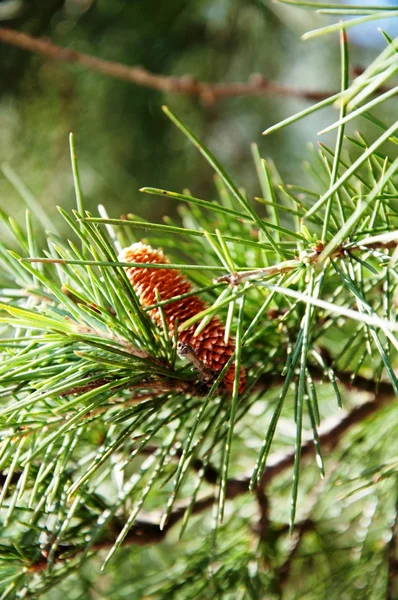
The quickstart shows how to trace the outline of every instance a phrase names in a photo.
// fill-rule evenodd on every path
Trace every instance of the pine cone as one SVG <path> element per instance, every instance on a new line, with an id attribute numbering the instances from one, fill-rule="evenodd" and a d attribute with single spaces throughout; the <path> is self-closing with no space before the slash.
<path id="1" fill-rule="evenodd" d="M 157 302 L 156 288 L 162 300 L 167 300 L 191 291 L 192 287 L 190 283 L 179 271 L 172 269 L 133 268 L 126 268 L 127 275 L 143 306 L 147 307 Z M 197 323 L 185 330 L 178 333 L 178 341 L 191 347 L 201 362 L 208 368 L 217 373 L 221 370 L 234 352 L 234 340 L 224 341 L 224 327 L 220 320 L 214 316 L 199 335 L 194 336 Z M 163 306 L 163 310 L 170 334 L 173 335 L 175 321 L 178 317 L 179 325 L 208 307 L 199 296 L 191 296 Z M 118 257 L 121 262 L 152 263 L 165 264 L 169 261 L 160 249 L 155 250 L 148 245 L 138 242 L 122 250 Z M 235 368 L 233 364 L 225 375 L 224 384 L 229 391 L 233 390 Z M 150 314 L 151 318 L 159 325 L 161 325 L 160 309 L 151 309 Z M 241 369 L 240 375 L 239 394 L 243 392 L 245 385 L 245 371 Z"/>

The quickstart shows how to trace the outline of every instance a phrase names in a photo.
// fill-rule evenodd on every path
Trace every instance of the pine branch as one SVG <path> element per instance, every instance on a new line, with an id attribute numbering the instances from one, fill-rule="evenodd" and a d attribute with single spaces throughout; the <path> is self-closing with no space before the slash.
<path id="1" fill-rule="evenodd" d="M 83 564 L 86 557 L 107 549 L 106 565 L 122 546 L 152 546 L 162 541 L 179 522 L 182 537 L 191 516 L 214 508 L 211 549 L 205 567 L 218 562 L 216 542 L 227 534 L 228 510 L 223 521 L 225 502 L 253 492 L 256 503 L 251 518 L 236 511 L 250 540 L 256 532 L 258 549 L 270 548 L 269 573 L 273 581 L 291 576 L 305 534 L 317 523 L 316 536 L 305 537 L 305 544 L 318 544 L 328 516 L 318 517 L 318 502 L 295 523 L 301 464 L 315 454 L 315 463 L 324 477 L 323 451 L 342 447 L 340 455 L 358 463 L 347 482 L 350 495 L 383 479 L 371 495 L 387 494 L 398 463 L 391 455 L 389 442 L 393 434 L 392 401 L 398 395 L 396 320 L 397 261 L 396 172 L 398 161 L 383 152 L 386 143 L 395 143 L 398 123 L 386 125 L 367 113 L 386 100 L 386 95 L 367 100 L 390 76 L 398 56 L 392 43 L 349 88 L 347 42 L 342 34 L 342 88 L 335 99 L 341 101 L 337 140 L 333 150 L 324 145 L 314 155 L 315 189 L 284 186 L 272 163 L 263 162 L 256 147 L 253 153 L 267 215 L 260 212 L 202 143 L 170 109 L 164 111 L 217 172 L 218 202 L 150 187 L 143 191 L 188 203 L 189 209 L 180 213 L 182 223 L 151 223 L 134 216 L 111 220 L 102 207 L 97 217 L 85 212 L 73 139 L 71 149 L 77 208 L 72 216 L 61 210 L 78 243 L 50 234 L 41 255 L 34 239 L 30 213 L 26 214 L 26 232 L 3 212 L 0 217 L 15 239 L 20 255 L 0 244 L 0 259 L 4 268 L 0 322 L 4 333 L 0 381 L 5 402 L 0 414 L 3 429 L 0 462 L 4 472 L 0 497 L 6 531 L 21 533 L 15 543 L 25 551 L 21 572 L 11 536 L 3 550 L 16 566 L 7 576 L 19 594 L 40 591 Z M 206 101 L 205 84 L 172 80 L 122 65 L 113 73 L 113 64 L 11 31 L 26 48 L 54 59 L 72 62 L 164 91 L 178 91 Z M 290 526 L 273 523 L 275 502 L 269 495 L 269 485 L 288 472 L 293 474 Z M 354 159 L 342 149 L 349 107 L 360 105 L 351 115 L 369 118 L 383 133 L 371 144 L 361 135 L 346 140 L 360 156 Z M 147 256 L 119 263 L 120 251 L 137 241 L 136 230 L 172 255 L 160 264 L 149 261 Z M 342 408 L 341 385 L 350 397 L 372 395 L 367 400 L 320 423 L 322 411 L 334 401 Z M 217 318 L 223 319 L 218 338 L 213 328 L 198 354 L 192 340 Z M 389 568 L 391 588 L 396 566 L 394 532 L 382 558 Z M 295 428 L 295 446 L 270 455 L 274 437 L 290 436 Z M 369 451 L 364 455 L 356 443 L 342 444 L 346 433 L 356 425 Z M 12 172 L 7 176 L 34 212 L 31 195 Z M 329 98 L 272 128 L 276 129 L 333 102 Z M 333 472 L 322 486 L 322 503 L 334 494 Z M 221 382 L 234 362 L 237 367 L 227 396 Z M 196 289 L 175 285 L 187 270 Z M 217 373 L 209 372 L 209 353 L 217 355 Z M 289 531 L 295 535 L 290 551 L 286 552 L 284 537 Z M 247 374 L 244 391 L 238 387 L 240 366 Z M 187 346 L 178 346 L 180 332 L 190 332 Z M 256 453 L 256 463 L 251 478 L 245 469 Z M 25 526 L 36 534 L 25 544 Z M 381 419 L 366 422 L 386 407 Z M 336 526 L 326 533 L 338 537 Z M 284 490 L 276 498 L 285 504 Z M 226 355 L 220 345 L 231 344 Z M 25 574 L 39 571 L 38 579 Z M 240 571 L 233 560 L 232 573 Z"/>
<path id="2" fill-rule="evenodd" d="M 396 397 L 389 383 L 380 382 L 374 399 L 360 404 L 339 418 L 331 417 L 320 427 L 319 436 L 320 443 L 331 451 L 336 448 L 348 430 L 369 418 L 390 403 Z M 171 529 L 183 519 L 190 503 L 186 502 L 174 509 L 169 515 L 167 521 L 161 530 L 157 518 L 137 519 L 124 539 L 122 546 L 135 545 L 141 546 L 158 544 L 163 541 Z M 266 536 L 269 525 L 269 501 L 264 490 L 277 476 L 293 466 L 295 454 L 294 448 L 292 451 L 276 453 L 270 456 L 259 486 L 255 491 L 260 510 L 260 520 L 256 530 L 260 537 Z M 250 476 L 227 480 L 225 494 L 226 499 L 231 500 L 249 492 Z M 295 529 L 296 541 L 288 558 L 281 568 L 282 573 L 289 570 L 291 561 L 298 549 L 303 534 L 313 529 L 315 523 L 309 518 L 296 524 Z M 111 528 L 112 535 L 94 544 L 89 553 L 112 548 L 120 532 L 116 521 Z M 216 497 L 212 494 L 195 502 L 191 509 L 191 514 L 196 515 L 212 508 Z M 63 545 L 57 553 L 56 562 L 72 558 L 85 550 L 85 546 L 79 547 Z M 356 381 L 359 389 L 369 392 L 375 392 L 376 383 L 359 376 Z M 313 440 L 303 443 L 301 450 L 301 459 L 307 459 L 313 452 Z M 39 571 L 47 567 L 46 550 L 33 566 L 32 570 Z M 218 480 L 219 476 L 215 468 L 211 466 L 207 469 L 206 479 L 213 485 Z M 394 578 L 395 559 L 391 558 L 390 580 Z M 195 461 L 192 466 L 196 471 L 204 467 L 202 461 Z M 143 450 L 146 455 L 157 450 L 153 447 L 147 447 Z M 277 531 L 280 536 L 287 530 L 287 526 Z M 350 383 L 348 374 L 344 378 L 346 383 Z M 314 372 L 313 377 L 319 376 L 319 372 Z M 391 543 L 389 556 L 392 557 Z"/>
<path id="3" fill-rule="evenodd" d="M 108 76 L 165 93 L 174 93 L 196 98 L 207 104 L 227 98 L 242 96 L 282 96 L 299 98 L 311 101 L 318 101 L 330 97 L 334 93 L 324 90 L 309 90 L 290 87 L 268 79 L 260 74 L 252 74 L 247 82 L 219 83 L 214 84 L 195 80 L 193 76 L 175 77 L 152 73 L 140 66 L 128 66 L 121 63 L 106 60 L 59 46 L 46 39 L 37 38 L 25 33 L 2 27 L 0 31 L 0 42 L 20 48 L 59 62 L 77 64 Z"/>

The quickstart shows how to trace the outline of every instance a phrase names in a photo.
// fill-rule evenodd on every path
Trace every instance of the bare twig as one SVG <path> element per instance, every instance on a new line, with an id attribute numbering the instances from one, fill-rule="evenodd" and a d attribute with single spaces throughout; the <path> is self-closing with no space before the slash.
<path id="1" fill-rule="evenodd" d="M 241 96 L 284 96 L 300 98 L 312 101 L 318 101 L 326 98 L 333 94 L 333 91 L 298 89 L 272 81 L 259 74 L 252 74 L 247 82 L 215 83 L 215 84 L 197 81 L 192 76 L 175 77 L 156 74 L 152 73 L 140 66 L 129 66 L 99 58 L 70 49 L 59 46 L 46 39 L 36 38 L 25 33 L 6 28 L 0 28 L 0 42 L 39 54 L 49 59 L 65 63 L 79 64 L 84 67 L 118 79 L 128 81 L 134 84 L 166 93 L 170 92 L 199 98 L 202 102 L 211 103 L 226 98 Z"/>

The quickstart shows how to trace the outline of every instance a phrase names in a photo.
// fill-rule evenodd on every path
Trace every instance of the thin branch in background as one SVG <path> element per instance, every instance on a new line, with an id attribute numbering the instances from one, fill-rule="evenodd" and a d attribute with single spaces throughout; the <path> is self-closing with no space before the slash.
<path id="1" fill-rule="evenodd" d="M 300 89 L 284 85 L 268 79 L 262 75 L 257 73 L 251 75 L 247 82 L 213 83 L 197 81 L 193 76 L 174 77 L 152 73 L 140 66 L 129 66 L 116 62 L 106 60 L 59 46 L 46 39 L 36 38 L 25 33 L 6 28 L 0 28 L 0 42 L 20 48 L 43 56 L 49 59 L 64 63 L 77 64 L 108 76 L 165 93 L 175 93 L 197 98 L 203 102 L 209 104 L 226 98 L 244 96 L 283 96 L 299 98 L 311 101 L 318 101 L 329 97 L 334 92 L 323 90 L 314 90 Z"/>

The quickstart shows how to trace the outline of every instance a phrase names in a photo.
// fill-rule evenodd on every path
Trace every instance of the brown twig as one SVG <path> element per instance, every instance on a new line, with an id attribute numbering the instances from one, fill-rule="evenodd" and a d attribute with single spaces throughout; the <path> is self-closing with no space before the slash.
<path id="1" fill-rule="evenodd" d="M 77 64 L 108 76 L 166 93 L 172 92 L 198 98 L 203 102 L 210 103 L 226 98 L 242 96 L 262 96 L 271 95 L 294 97 L 314 101 L 325 99 L 334 93 L 333 91 L 298 89 L 272 81 L 259 74 L 252 74 L 247 82 L 217 83 L 200 82 L 190 76 L 176 77 L 157 74 L 152 73 L 140 66 L 129 66 L 116 62 L 106 60 L 59 46 L 46 39 L 34 37 L 22 32 L 6 28 L 0 28 L 0 42 L 20 48 L 59 62 Z"/>

